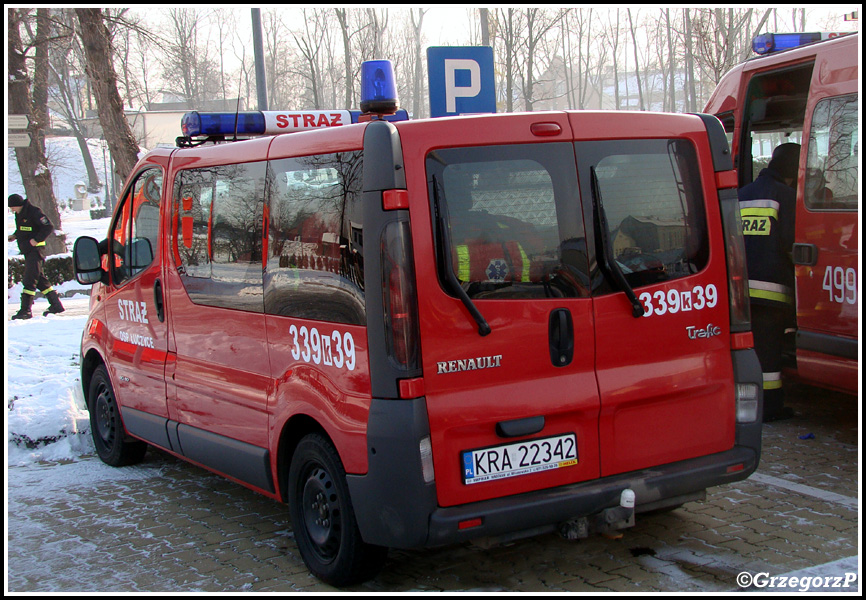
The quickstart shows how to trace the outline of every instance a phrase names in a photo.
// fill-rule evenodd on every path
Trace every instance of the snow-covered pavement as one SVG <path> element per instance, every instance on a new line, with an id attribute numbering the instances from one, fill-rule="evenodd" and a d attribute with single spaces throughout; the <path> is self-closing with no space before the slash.
<path id="1" fill-rule="evenodd" d="M 71 460 L 79 455 L 94 451 L 89 434 L 89 420 L 80 386 L 79 362 L 79 344 L 86 317 L 88 298 L 63 299 L 67 312 L 42 318 L 43 303 L 47 309 L 47 301 L 37 300 L 33 310 L 34 318 L 28 321 L 7 321 L 6 336 L 7 457 L 9 465 L 29 464 L 42 460 Z M 10 312 L 18 309 L 10 305 Z"/>

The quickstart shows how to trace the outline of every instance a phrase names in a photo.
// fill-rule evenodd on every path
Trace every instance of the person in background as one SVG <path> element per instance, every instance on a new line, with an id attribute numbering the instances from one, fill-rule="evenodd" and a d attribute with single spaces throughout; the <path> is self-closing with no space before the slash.
<path id="1" fill-rule="evenodd" d="M 776 148 L 768 165 L 753 182 L 740 189 L 738 193 L 746 250 L 749 278 L 751 318 L 756 350 L 763 371 L 764 407 L 764 422 L 791 417 L 794 413 L 789 407 L 785 407 L 781 376 L 783 357 L 783 342 L 785 329 L 793 314 L 794 300 L 794 269 L 790 254 L 794 240 L 794 225 L 796 202 L 796 186 L 800 151 L 800 144 L 785 143 Z"/>
<path id="2" fill-rule="evenodd" d="M 49 283 L 43 272 L 45 241 L 55 228 L 41 210 L 17 194 L 11 194 L 8 198 L 8 206 L 15 215 L 16 232 L 7 239 L 11 241 L 17 241 L 19 249 L 25 260 L 24 275 L 22 279 L 23 289 L 20 309 L 11 319 L 28 319 L 32 317 L 31 308 L 38 289 L 49 300 L 49 307 L 43 314 L 61 313 L 65 310 L 60 301 L 57 293 Z"/>

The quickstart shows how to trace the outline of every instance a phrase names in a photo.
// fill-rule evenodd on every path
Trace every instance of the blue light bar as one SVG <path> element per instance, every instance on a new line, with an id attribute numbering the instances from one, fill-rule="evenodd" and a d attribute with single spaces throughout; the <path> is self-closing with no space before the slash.
<path id="1" fill-rule="evenodd" d="M 241 136 L 260 135 L 265 134 L 265 119 L 263 114 L 257 110 L 250 112 L 188 112 L 182 118 L 181 127 L 184 135 L 190 138 L 204 136 L 232 136 L 236 134 Z"/>
<path id="2" fill-rule="evenodd" d="M 384 114 L 393 113 L 398 107 L 395 78 L 393 67 L 389 60 L 364 61 L 361 66 L 361 95 L 360 108 L 363 113 L 380 113 Z"/>
<path id="3" fill-rule="evenodd" d="M 763 55 L 790 49 L 832 37 L 839 34 L 813 32 L 815 33 L 787 33 L 783 34 L 775 33 L 769 33 L 756 36 L 752 41 L 752 49 L 756 54 Z"/>

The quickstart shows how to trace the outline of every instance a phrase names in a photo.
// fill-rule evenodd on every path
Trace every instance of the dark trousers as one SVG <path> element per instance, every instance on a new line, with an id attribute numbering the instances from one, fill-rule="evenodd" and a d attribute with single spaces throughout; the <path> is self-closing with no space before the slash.
<path id="1" fill-rule="evenodd" d="M 751 303 L 751 309 L 752 331 L 754 336 L 755 348 L 761 367 L 764 379 L 763 391 L 764 395 L 764 420 L 771 419 L 779 415 L 784 403 L 784 394 L 782 388 L 781 374 L 783 362 L 783 346 L 784 334 L 788 315 L 790 310 L 786 305 L 772 306 L 764 304 Z"/>
<path id="2" fill-rule="evenodd" d="M 25 253 L 25 267 L 22 282 L 24 290 L 34 293 L 37 291 L 43 291 L 47 290 L 51 287 L 50 283 L 43 273 L 44 256 L 37 250 Z"/>

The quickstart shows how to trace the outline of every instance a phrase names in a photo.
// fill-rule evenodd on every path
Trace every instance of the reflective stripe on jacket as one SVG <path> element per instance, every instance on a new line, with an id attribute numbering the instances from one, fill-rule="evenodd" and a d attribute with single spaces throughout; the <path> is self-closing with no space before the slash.
<path id="1" fill-rule="evenodd" d="M 751 300 L 763 303 L 793 303 L 794 272 L 789 253 L 792 247 L 794 236 L 794 216 L 796 201 L 796 193 L 794 189 L 786 185 L 779 174 L 769 168 L 763 170 L 755 181 L 739 190 L 739 203 L 748 267 Z"/>
<path id="2" fill-rule="evenodd" d="M 458 279 L 464 282 L 530 282 L 530 260 L 519 243 L 515 242 L 498 243 L 470 242 L 455 247 L 457 261 L 456 272 Z"/>
<path id="3" fill-rule="evenodd" d="M 24 254 L 38 250 L 45 246 L 45 241 L 49 235 L 53 232 L 54 228 L 49 220 L 40 209 L 29 202 L 26 202 L 22 210 L 15 215 L 16 227 L 15 238 L 18 244 L 20 252 Z M 35 246 L 30 243 L 31 239 L 37 241 Z"/>

